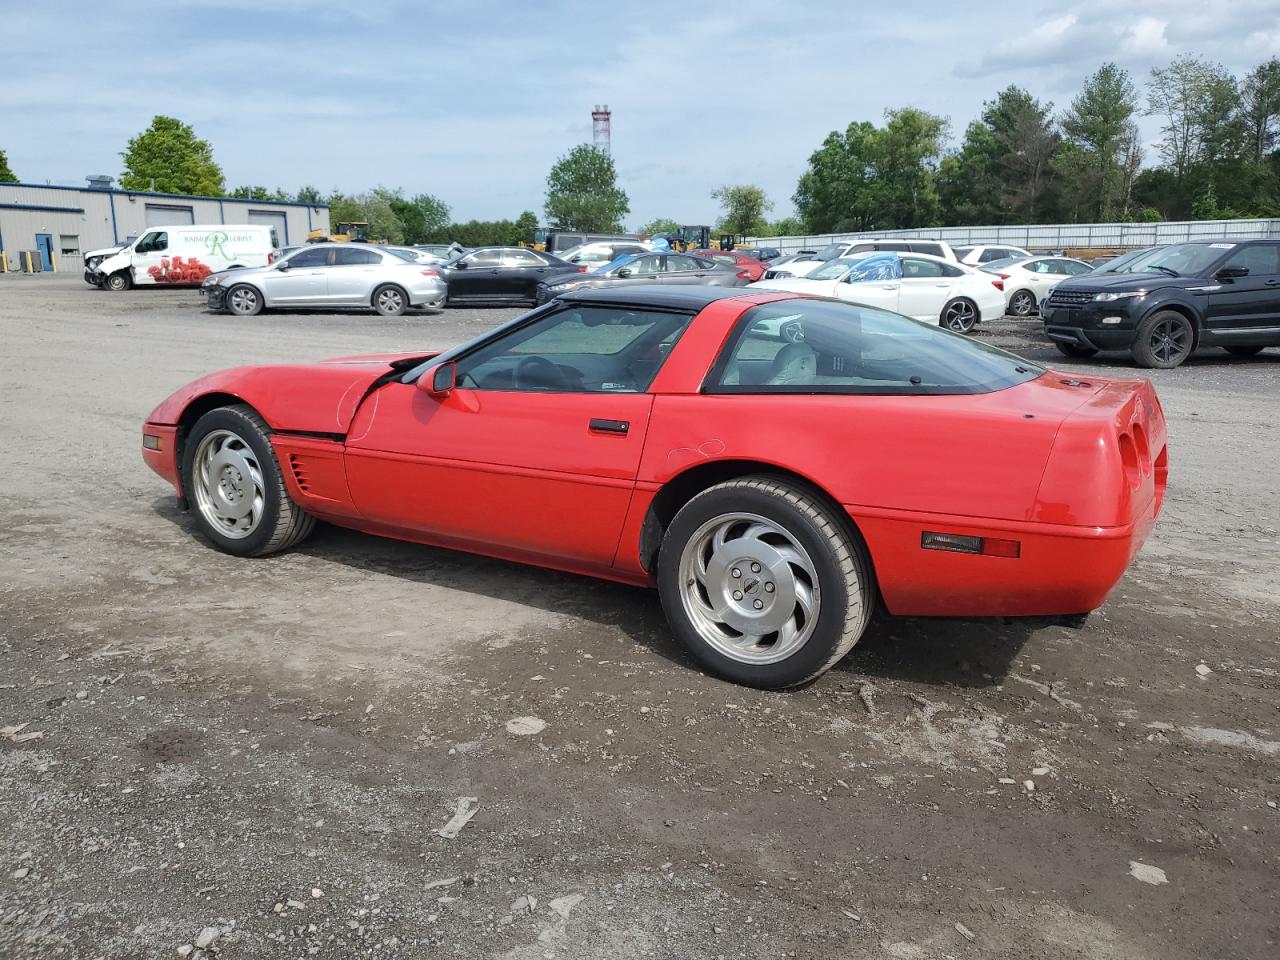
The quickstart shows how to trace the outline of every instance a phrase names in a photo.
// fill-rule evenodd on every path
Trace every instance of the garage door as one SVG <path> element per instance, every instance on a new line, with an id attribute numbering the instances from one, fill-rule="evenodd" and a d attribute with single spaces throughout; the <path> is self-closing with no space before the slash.
<path id="1" fill-rule="evenodd" d="M 253 210 L 248 210 L 248 222 L 252 224 L 259 224 L 275 227 L 277 244 L 281 246 L 288 245 L 287 218 L 285 212 Z"/>
<path id="2" fill-rule="evenodd" d="M 190 225 L 195 223 L 192 206 L 157 204 L 147 203 L 144 208 L 147 227 L 170 225 Z"/>

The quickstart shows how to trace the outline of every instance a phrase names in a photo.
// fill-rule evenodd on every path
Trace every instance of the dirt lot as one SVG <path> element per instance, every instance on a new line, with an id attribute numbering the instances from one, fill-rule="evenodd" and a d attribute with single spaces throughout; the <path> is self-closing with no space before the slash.
<path id="1" fill-rule="evenodd" d="M 26 726 L 0 739 L 0 957 L 349 957 L 1263 958 L 1280 956 L 1280 487 L 1280 349 L 1243 362 L 1212 352 L 1155 379 L 1171 423 L 1171 495 L 1156 532 L 1105 608 L 1080 631 L 990 623 L 882 619 L 834 672 L 804 691 L 766 695 L 701 676 L 671 641 L 652 593 L 324 528 L 296 552 L 262 561 L 238 561 L 206 547 L 139 455 L 139 423 L 157 401 L 200 373 L 231 364 L 449 346 L 512 314 L 471 309 L 393 319 L 313 313 L 241 319 L 207 314 L 194 291 L 101 292 L 66 277 L 0 277 L 0 478 L 0 727 Z M 1030 322 L 999 321 L 983 334 L 1040 361 L 1059 362 Z M 438 835 L 461 797 L 477 797 L 479 812 L 452 840 Z M 542 720 L 540 732 L 508 732 L 512 719 Z M 1132 375 L 1119 361 L 1071 368 Z"/>

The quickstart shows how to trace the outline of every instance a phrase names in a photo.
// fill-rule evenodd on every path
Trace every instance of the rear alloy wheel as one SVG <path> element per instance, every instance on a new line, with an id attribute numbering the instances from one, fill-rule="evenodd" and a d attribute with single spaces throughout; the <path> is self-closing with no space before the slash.
<path id="1" fill-rule="evenodd" d="M 1055 342 L 1055 347 L 1065 356 L 1077 359 L 1083 359 L 1093 357 L 1098 353 L 1098 349 L 1062 342 Z"/>
<path id="2" fill-rule="evenodd" d="M 978 312 L 974 302 L 964 298 L 957 298 L 948 302 L 944 307 L 940 317 L 941 326 L 954 332 L 967 333 L 973 329 L 978 320 Z"/>
<path id="3" fill-rule="evenodd" d="M 106 280 L 105 285 L 108 289 L 116 292 L 125 291 L 132 287 L 132 279 L 127 271 L 120 271 L 110 275 Z"/>
<path id="4" fill-rule="evenodd" d="M 374 293 L 372 302 L 375 309 L 381 316 L 401 316 L 408 307 L 408 297 L 401 288 L 391 285 L 385 285 L 377 289 Z"/>
<path id="5" fill-rule="evenodd" d="M 1032 314 L 1036 308 L 1036 298 L 1029 290 L 1019 290 L 1011 296 L 1009 303 L 1009 314 L 1018 317 L 1026 317 Z"/>
<path id="6" fill-rule="evenodd" d="M 1179 312 L 1167 310 L 1156 312 L 1144 319 L 1138 326 L 1132 350 L 1132 356 L 1139 366 L 1146 368 L 1171 369 L 1180 365 L 1191 353 L 1194 347 L 1194 329 L 1189 319 Z"/>
<path id="7" fill-rule="evenodd" d="M 261 295 L 257 289 L 246 284 L 239 284 L 231 288 L 226 295 L 226 306 L 229 311 L 240 316 L 253 316 L 259 314 L 263 307 Z"/>
<path id="8" fill-rule="evenodd" d="M 261 556 L 291 547 L 306 537 L 314 527 L 314 519 L 293 502 L 285 486 L 270 441 L 270 428 L 248 405 L 235 405 L 212 410 L 197 421 L 184 445 L 182 478 L 198 527 L 219 549 L 231 554 L 248 557 Z"/>
<path id="9" fill-rule="evenodd" d="M 1228 346 L 1224 348 L 1230 355 L 1238 357 L 1251 357 L 1261 352 L 1265 347 L 1256 345 L 1245 346 Z"/>
<path id="10" fill-rule="evenodd" d="M 824 673 L 851 649 L 863 633 L 871 611 L 873 598 L 871 567 L 861 544 L 827 505 L 804 488 L 783 479 L 757 476 L 723 482 L 697 495 L 680 509 L 665 533 L 658 564 L 659 590 L 669 624 L 690 653 L 712 672 L 731 681 L 768 690 L 800 685 Z"/>

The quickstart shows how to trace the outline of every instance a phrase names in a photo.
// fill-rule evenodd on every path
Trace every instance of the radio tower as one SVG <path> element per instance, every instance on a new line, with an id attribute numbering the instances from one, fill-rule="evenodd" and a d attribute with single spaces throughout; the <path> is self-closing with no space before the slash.
<path id="1" fill-rule="evenodd" d="M 595 148 L 606 155 L 610 154 L 611 142 L 611 112 L 607 105 L 596 104 L 592 110 L 593 132 L 593 143 Z"/>

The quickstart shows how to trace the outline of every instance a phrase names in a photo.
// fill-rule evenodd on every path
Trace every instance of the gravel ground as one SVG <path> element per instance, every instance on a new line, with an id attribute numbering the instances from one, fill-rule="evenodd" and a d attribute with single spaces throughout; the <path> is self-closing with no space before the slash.
<path id="1" fill-rule="evenodd" d="M 1243 362 L 1212 352 L 1154 378 L 1171 424 L 1171 475 L 1167 508 L 1150 541 L 1104 608 L 1079 631 L 1011 623 L 880 619 L 837 669 L 804 691 L 767 695 L 702 676 L 668 637 L 654 593 L 326 528 L 290 555 L 242 562 L 206 547 L 139 455 L 139 423 L 156 402 L 199 373 L 239 363 L 449 346 L 514 314 L 507 310 L 452 310 L 396 318 L 312 313 L 241 319 L 207 314 L 194 291 L 98 292 L 72 277 L 0 277 L 0 444 L 0 957 L 353 957 L 1263 958 L 1280 953 L 1280 606 L 1275 571 L 1280 568 L 1280 349 Z M 1060 363 L 1031 323 L 1000 320 L 981 334 L 1038 361 Z M 440 835 L 465 797 L 479 809 L 454 837 Z M 1123 377 L 1136 371 L 1118 361 L 1060 366 Z"/>

